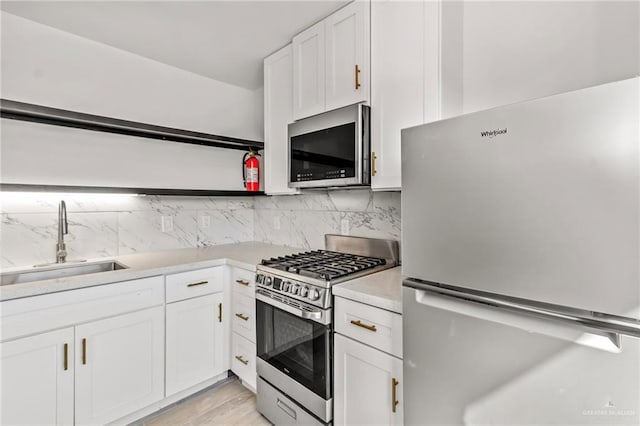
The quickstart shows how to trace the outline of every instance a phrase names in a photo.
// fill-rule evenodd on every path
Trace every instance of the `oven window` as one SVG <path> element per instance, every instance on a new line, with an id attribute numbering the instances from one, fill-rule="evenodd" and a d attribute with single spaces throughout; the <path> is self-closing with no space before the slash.
<path id="1" fill-rule="evenodd" d="M 331 128 L 291 137 L 291 173 L 290 178 L 292 182 L 311 180 L 348 178 L 355 177 L 356 153 L 356 142 L 355 128 L 356 124 L 352 122 Z"/>
<path id="2" fill-rule="evenodd" d="M 257 328 L 257 355 L 262 359 L 325 399 L 330 398 L 331 386 L 331 328 L 307 319 L 303 319 L 258 300 L 256 304 L 257 316 L 256 320 Z"/>

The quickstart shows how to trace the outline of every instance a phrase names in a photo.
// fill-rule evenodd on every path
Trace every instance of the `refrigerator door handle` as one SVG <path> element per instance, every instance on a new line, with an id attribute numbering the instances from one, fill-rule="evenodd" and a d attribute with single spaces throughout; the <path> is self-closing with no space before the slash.
<path id="1" fill-rule="evenodd" d="M 417 282 L 409 283 L 405 279 L 405 285 L 415 289 L 416 301 L 421 304 L 492 322 L 498 323 L 532 332 L 557 338 L 608 352 L 617 353 L 621 352 L 621 334 L 626 334 L 638 338 L 640 334 L 640 324 L 626 324 L 628 328 L 619 328 L 605 320 L 580 317 L 565 313 L 549 311 L 532 306 L 519 304 L 494 298 L 447 289 L 431 287 L 427 284 Z M 637 334 L 633 331 L 638 327 Z"/>

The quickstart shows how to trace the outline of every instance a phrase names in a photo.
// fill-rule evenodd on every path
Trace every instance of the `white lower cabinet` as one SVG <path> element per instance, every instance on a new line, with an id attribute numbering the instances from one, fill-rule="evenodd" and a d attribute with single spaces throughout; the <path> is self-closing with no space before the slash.
<path id="1" fill-rule="evenodd" d="M 162 399 L 164 394 L 164 308 L 159 306 L 153 308 L 92 322 L 77 326 L 75 332 L 75 424 L 104 424 L 134 412 Z"/>
<path id="2" fill-rule="evenodd" d="M 73 327 L 40 334 L 0 344 L 1 369 L 0 374 L 0 425 L 72 425 L 74 420 L 74 330 Z"/>
<path id="3" fill-rule="evenodd" d="M 334 334 L 334 420 L 336 425 L 403 425 L 402 360 L 386 353 L 338 334 Z"/>
<path id="4" fill-rule="evenodd" d="M 212 384 L 230 368 L 251 388 L 256 388 L 254 271 L 217 266 L 164 276 L 159 276 L 0 302 L 0 355 L 0 425 L 93 425 L 134 420 Z M 235 313 L 231 308 L 231 293 L 234 293 Z M 231 333 L 231 317 L 237 320 Z"/>
<path id="5" fill-rule="evenodd" d="M 242 336 L 251 341 L 255 342 L 256 324 L 255 315 L 256 307 L 255 296 L 249 296 L 242 294 L 238 294 L 236 291 L 233 295 L 232 327 L 232 331 Z"/>
<path id="6" fill-rule="evenodd" d="M 232 268 L 231 272 L 232 282 L 232 304 L 233 308 L 231 314 L 231 369 L 242 381 L 248 387 L 254 391 L 256 390 L 256 314 L 255 287 L 255 272 L 238 268 Z"/>
<path id="7" fill-rule="evenodd" d="M 166 308 L 166 395 L 169 396 L 223 373 L 225 368 L 224 363 L 225 354 L 229 348 L 225 341 L 225 337 L 223 321 L 223 293 L 217 293 L 168 304 Z"/>
<path id="8" fill-rule="evenodd" d="M 232 370 L 246 385 L 255 390 L 256 388 L 256 344 L 235 333 L 232 333 L 231 366 Z"/>

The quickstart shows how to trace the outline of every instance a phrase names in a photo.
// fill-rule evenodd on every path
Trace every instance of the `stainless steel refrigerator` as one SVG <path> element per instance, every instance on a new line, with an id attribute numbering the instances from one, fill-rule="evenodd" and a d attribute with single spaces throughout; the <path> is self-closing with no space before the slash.
<path id="1" fill-rule="evenodd" d="M 640 424 L 640 208 L 640 107 L 639 77 L 600 86 L 493 109 L 406 129 L 402 133 L 402 204 L 404 363 L 404 418 L 407 425 L 545 425 Z"/>

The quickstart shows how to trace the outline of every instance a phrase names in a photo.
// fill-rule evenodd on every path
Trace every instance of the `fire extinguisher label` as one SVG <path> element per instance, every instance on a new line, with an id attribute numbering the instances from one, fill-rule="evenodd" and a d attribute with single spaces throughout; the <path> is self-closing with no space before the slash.
<path id="1" fill-rule="evenodd" d="M 256 168 L 248 168 L 247 170 L 247 174 L 246 176 L 247 182 L 258 182 L 258 169 Z"/>

